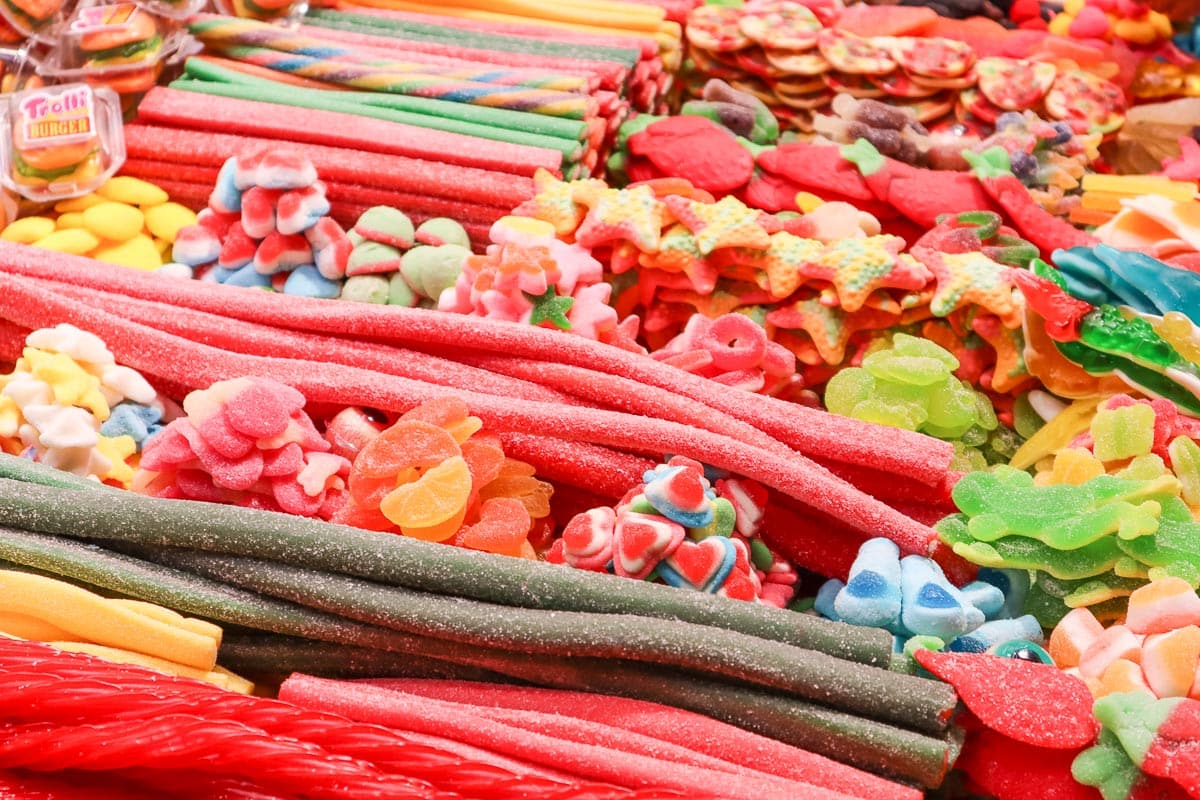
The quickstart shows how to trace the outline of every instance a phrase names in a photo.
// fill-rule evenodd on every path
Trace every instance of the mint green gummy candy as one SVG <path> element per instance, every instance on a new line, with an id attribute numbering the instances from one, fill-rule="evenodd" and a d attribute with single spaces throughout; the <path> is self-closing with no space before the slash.
<path id="1" fill-rule="evenodd" d="M 1105 537 L 1083 547 L 1066 551 L 1056 549 L 1034 539 L 1013 536 L 987 542 L 969 540 L 952 543 L 952 549 L 957 555 L 980 566 L 1045 571 L 1056 577 L 1067 579 L 1089 578 L 1103 574 L 1113 569 L 1123 554 L 1114 537 Z"/>
<path id="2" fill-rule="evenodd" d="M 1142 691 L 1107 694 L 1097 700 L 1093 707 L 1094 716 L 1106 730 L 1112 732 L 1131 761 L 1140 766 L 1156 736 L 1158 729 L 1184 697 L 1177 697 L 1158 699 Z"/>
<path id="3" fill-rule="evenodd" d="M 1182 485 L 1182 499 L 1191 506 L 1200 505 L 1200 446 L 1189 437 L 1181 435 L 1172 440 L 1168 446 L 1168 451 L 1175 473 Z"/>
<path id="4" fill-rule="evenodd" d="M 1104 728 L 1100 734 L 1096 745 L 1080 753 L 1072 763 L 1072 776 L 1081 784 L 1097 788 L 1104 800 L 1125 800 L 1140 774 L 1140 768 L 1130 760 L 1116 735 Z"/>
<path id="5" fill-rule="evenodd" d="M 908 356 L 899 354 L 892 350 L 881 350 L 866 356 L 861 366 L 877 379 L 916 386 L 928 386 L 942 383 L 951 374 L 951 369 L 938 359 L 925 356 Z"/>
<path id="6" fill-rule="evenodd" d="M 1091 432 L 1094 443 L 1094 453 L 1100 461 L 1109 461 L 1123 459 L 1148 454 L 1153 446 L 1155 415 L 1154 410 L 1150 405 L 1140 403 L 1113 409 L 1102 409 L 1097 412 L 1091 424 Z"/>

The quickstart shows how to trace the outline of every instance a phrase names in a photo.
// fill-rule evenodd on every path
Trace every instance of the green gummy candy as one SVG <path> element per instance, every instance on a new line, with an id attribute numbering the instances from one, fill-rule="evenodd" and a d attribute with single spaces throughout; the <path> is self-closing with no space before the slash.
<path id="1" fill-rule="evenodd" d="M 1044 572 L 1039 572 L 1037 578 L 1038 585 L 1049 595 L 1060 598 L 1070 608 L 1096 605 L 1111 600 L 1121 600 L 1143 585 L 1144 581 L 1119 577 L 1114 574 L 1108 573 L 1091 578 L 1079 579 L 1061 579 Z"/>
<path id="2" fill-rule="evenodd" d="M 930 435 L 942 435 L 938 438 L 956 438 L 976 423 L 976 401 L 975 392 L 956 379 L 950 379 L 935 387 L 928 393 L 927 408 L 931 429 L 936 429 L 938 434 L 931 431 Z"/>
<path id="3" fill-rule="evenodd" d="M 1184 501 L 1192 506 L 1200 505 L 1200 446 L 1189 437 L 1181 435 L 1172 440 L 1168 446 L 1168 450 L 1175 473 L 1182 486 L 1181 494 Z"/>
<path id="4" fill-rule="evenodd" d="M 961 472 L 970 472 L 987 469 L 989 465 L 987 459 L 981 451 L 974 447 L 969 446 L 959 441 L 953 442 L 954 454 L 950 463 L 950 469 Z"/>
<path id="5" fill-rule="evenodd" d="M 965 514 L 955 513 L 944 517 L 933 525 L 934 529 L 939 535 L 940 540 L 947 545 L 952 546 L 958 543 L 969 543 L 973 541 L 969 534 L 967 526 L 968 518 Z"/>
<path id="6" fill-rule="evenodd" d="M 446 244 L 438 246 L 418 246 L 406 252 L 402 257 L 400 270 L 411 286 L 418 289 L 423 296 L 437 300 L 443 291 L 454 286 L 461 272 L 466 259 L 471 254 L 468 248 L 456 244 Z"/>
<path id="7" fill-rule="evenodd" d="M 1160 456 L 1151 453 L 1134 457 L 1126 467 L 1115 473 L 1116 477 L 1127 480 L 1146 481 L 1153 481 L 1169 474 L 1165 463 Z"/>
<path id="8" fill-rule="evenodd" d="M 920 355 L 903 355 L 893 351 L 883 350 L 871 354 L 863 360 L 862 367 L 879 380 L 915 386 L 930 386 L 942 383 L 951 374 L 951 369 L 938 359 Z"/>
<path id="9" fill-rule="evenodd" d="M 689 529 L 688 536 L 696 541 L 716 535 L 728 537 L 732 534 L 736 521 L 736 511 L 732 503 L 724 498 L 719 497 L 711 501 L 714 512 L 713 519 L 707 526 Z"/>
<path id="10" fill-rule="evenodd" d="M 644 494 L 638 494 L 631 499 L 628 504 L 628 510 L 633 512 L 655 516 L 661 516 L 657 509 L 651 504 Z"/>
<path id="11" fill-rule="evenodd" d="M 1105 537 L 1083 547 L 1067 551 L 1058 550 L 1034 539 L 1023 537 L 1007 537 L 990 542 L 962 541 L 953 544 L 952 549 L 958 555 L 980 566 L 1045 571 L 1056 577 L 1070 579 L 1087 578 L 1103 574 L 1111 570 L 1123 554 L 1114 537 Z"/>
<path id="12" fill-rule="evenodd" d="M 995 409 L 990 399 L 982 393 L 974 390 L 965 382 L 962 384 L 971 391 L 975 401 L 975 421 L 978 426 L 989 431 L 994 430 L 999 426 L 999 421 L 996 416 Z"/>
<path id="13" fill-rule="evenodd" d="M 1097 788 L 1104 800 L 1126 800 L 1140 774 L 1140 768 L 1130 760 L 1116 735 L 1110 731 L 1102 729 L 1096 745 L 1081 752 L 1073 761 L 1071 769 L 1072 775 L 1078 783 Z"/>
<path id="14" fill-rule="evenodd" d="M 1195 587 L 1200 585 L 1200 524 L 1194 521 L 1187 506 L 1177 498 L 1170 498 L 1161 502 L 1162 509 L 1158 529 L 1154 536 L 1118 542 L 1122 552 L 1149 568 L 1148 574 L 1151 578 L 1172 575 L 1186 580 Z M 1122 570 L 1123 574 L 1134 570 Z"/>
<path id="15" fill-rule="evenodd" d="M 1104 728 L 1114 734 L 1126 754 L 1134 764 L 1141 765 L 1160 727 L 1184 698 L 1169 698 L 1157 699 L 1151 694 L 1141 691 L 1108 694 L 1098 699 L 1093 706 L 1094 715 Z"/>
<path id="16" fill-rule="evenodd" d="M 1029 399 L 1029 392 L 1017 396 L 1013 410 L 1013 424 L 1016 432 L 1025 439 L 1032 437 L 1046 423 L 1034 409 Z"/>
<path id="17" fill-rule="evenodd" d="M 1115 409 L 1102 409 L 1097 412 L 1091 424 L 1091 432 L 1094 443 L 1094 453 L 1100 461 L 1109 461 L 1123 459 L 1148 454 L 1153 446 L 1155 414 L 1151 405 L 1139 403 Z"/>
<path id="18" fill-rule="evenodd" d="M 377 304 L 387 304 L 389 297 L 389 280 L 379 275 L 360 275 L 347 278 L 342 287 L 340 299 L 356 302 L 363 302 Z"/>
<path id="19" fill-rule="evenodd" d="M 864 421 L 916 431 L 926 418 L 925 410 L 914 403 L 884 397 L 884 388 L 880 387 L 879 393 L 875 396 L 862 401 L 855 406 L 851 416 Z"/>
<path id="20" fill-rule="evenodd" d="M 750 545 L 751 561 L 757 569 L 767 571 L 774 562 L 774 558 L 769 548 L 760 539 L 750 539 Z"/>
<path id="21" fill-rule="evenodd" d="M 827 382 L 824 399 L 826 407 L 830 412 L 845 416 L 851 416 L 856 406 L 871 396 L 877 383 L 872 375 L 862 368 L 846 368 L 837 373 Z"/>
<path id="22" fill-rule="evenodd" d="M 957 370 L 960 364 L 956 356 L 941 346 L 930 340 L 902 333 L 896 333 L 892 339 L 892 349 L 898 354 L 906 356 L 917 356 L 936 359 L 945 365 L 949 371 Z"/>
<path id="23" fill-rule="evenodd" d="M 389 280 L 387 304 L 392 305 L 410 308 L 417 306 L 419 298 L 409 285 L 400 272 L 395 272 Z"/>

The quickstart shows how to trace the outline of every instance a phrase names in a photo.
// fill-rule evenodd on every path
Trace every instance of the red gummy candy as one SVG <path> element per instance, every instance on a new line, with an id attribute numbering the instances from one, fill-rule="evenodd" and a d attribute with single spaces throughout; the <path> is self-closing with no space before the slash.
<path id="1" fill-rule="evenodd" d="M 243 434 L 232 427 L 223 413 L 215 413 L 203 421 L 198 428 L 198 432 L 208 445 L 225 458 L 236 459 L 246 456 L 255 445 L 255 440 Z"/>
<path id="2" fill-rule="evenodd" d="M 294 442 L 289 442 L 285 447 L 263 452 L 264 463 L 262 476 L 268 478 L 280 477 L 294 475 L 305 467 L 304 453 L 301 447 Z"/>
<path id="3" fill-rule="evenodd" d="M 753 174 L 754 160 L 748 151 L 738 143 L 735 137 L 712 121 L 702 117 L 683 115 L 666 118 L 653 123 L 629 138 L 628 147 L 631 154 L 644 157 L 654 165 L 661 175 L 685 178 L 694 186 L 716 194 L 725 194 L 746 184 Z"/>
<path id="4" fill-rule="evenodd" d="M 283 433 L 294 414 L 302 409 L 305 403 L 304 395 L 293 388 L 272 380 L 259 379 L 226 401 L 224 414 L 229 424 L 234 430 L 256 439 L 272 437 Z"/>
<path id="5" fill-rule="evenodd" d="M 398 473 L 409 468 L 427 469 L 439 465 L 447 459 L 461 455 L 460 447 L 445 429 L 427 422 L 412 420 L 402 420 L 378 436 L 362 449 L 354 461 L 354 471 L 369 479 L 395 478 Z"/>
<path id="6" fill-rule="evenodd" d="M 919 650 L 913 655 L 922 666 L 954 687 L 963 703 L 988 727 L 1019 742 L 1046 748 L 1069 749 L 1087 746 L 1095 739 L 1100 727 L 1092 714 L 1093 698 L 1085 683 L 1052 666 L 1015 659 L 979 654 Z"/>
<path id="7" fill-rule="evenodd" d="M 218 261 L 218 266 L 224 269 L 235 270 L 251 262 L 254 258 L 258 243 L 246 233 L 239 220 L 229 226 L 223 241 Z"/>
<path id="8" fill-rule="evenodd" d="M 254 187 L 247 190 L 242 196 L 241 219 L 242 228 L 249 237 L 261 240 L 276 230 L 276 205 L 280 197 L 281 192 L 260 187 Z"/>
<path id="9" fill-rule="evenodd" d="M 270 274 L 312 262 L 312 251 L 307 239 L 301 234 L 286 235 L 273 231 L 259 243 L 253 259 L 256 271 L 263 274 Z"/>
<path id="10" fill-rule="evenodd" d="M 1050 281 L 1024 270 L 1013 270 L 1010 274 L 1025 298 L 1030 308 L 1044 319 L 1046 334 L 1055 341 L 1068 342 L 1078 340 L 1081 320 L 1088 313 L 1094 309 L 1092 305 L 1069 295 Z"/>
<path id="11" fill-rule="evenodd" d="M 684 527 L 664 518 L 626 511 L 618 517 L 614 533 L 614 570 L 617 575 L 638 579 L 644 579 L 659 561 L 677 547 L 685 536 Z"/>
<path id="12" fill-rule="evenodd" d="M 987 794 L 1001 800 L 1025 800 L 1035 794 L 1041 800 L 1099 800 L 1099 793 L 1094 787 L 1081 785 L 1072 778 L 1071 765 L 1078 753 L 1079 749 L 1048 749 L 1021 743 L 983 726 L 969 734 L 955 766 L 964 773 Z"/>

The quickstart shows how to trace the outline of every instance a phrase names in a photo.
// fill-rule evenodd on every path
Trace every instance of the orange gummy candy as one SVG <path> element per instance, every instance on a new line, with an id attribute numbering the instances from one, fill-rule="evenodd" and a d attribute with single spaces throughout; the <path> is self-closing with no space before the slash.
<path id="1" fill-rule="evenodd" d="M 353 462 L 353 469 L 366 478 L 393 478 L 399 473 L 410 467 L 421 469 L 433 467 L 451 458 L 461 456 L 460 447 L 451 434 L 438 425 L 416 420 L 401 420 L 383 432 L 364 447 Z"/>
<path id="2" fill-rule="evenodd" d="M 445 429 L 460 445 L 482 428 L 482 422 L 479 418 L 471 416 L 466 402 L 456 396 L 446 396 L 422 403 L 402 415 L 399 421 L 415 421 L 424 422 Z"/>
<path id="3" fill-rule="evenodd" d="M 453 543 L 461 547 L 499 554 L 514 556 L 521 555 L 531 524 L 530 516 L 523 503 L 513 498 L 502 497 L 485 500 L 480 509 L 480 520 L 474 524 L 463 527 L 455 537 Z"/>
<path id="4" fill-rule="evenodd" d="M 454 455 L 425 471 L 414 481 L 400 484 L 384 497 L 380 505 L 380 511 L 406 534 L 440 541 L 453 536 L 464 515 L 471 491 L 471 475 L 465 459 L 460 455 Z M 449 530 L 444 530 L 457 516 L 458 522 Z"/>

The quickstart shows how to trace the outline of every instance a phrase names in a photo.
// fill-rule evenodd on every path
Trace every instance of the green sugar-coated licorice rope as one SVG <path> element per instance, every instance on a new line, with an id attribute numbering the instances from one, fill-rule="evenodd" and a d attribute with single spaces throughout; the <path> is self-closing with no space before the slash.
<path id="1" fill-rule="evenodd" d="M 936 733 L 945 729 L 958 697 L 945 683 L 908 676 L 733 631 L 671 620 L 613 614 L 525 609 L 385 586 L 374 582 L 255 559 L 156 548 L 143 556 L 177 569 L 359 621 L 421 635 L 522 652 L 616 658 L 655 663 L 776 689 L 845 711 Z"/>
<path id="2" fill-rule="evenodd" d="M 617 581 L 611 576 L 378 533 L 276 513 L 186 500 L 168 500 L 127 493 L 73 491 L 0 478 L 0 525 L 74 537 L 111 539 L 153 546 L 171 546 L 264 559 L 327 572 L 337 572 L 397 586 L 520 607 L 635 615 L 687 621 L 736 631 L 883 667 L 890 660 L 892 636 L 882 629 L 862 628 L 774 608 L 639 581 Z"/>

